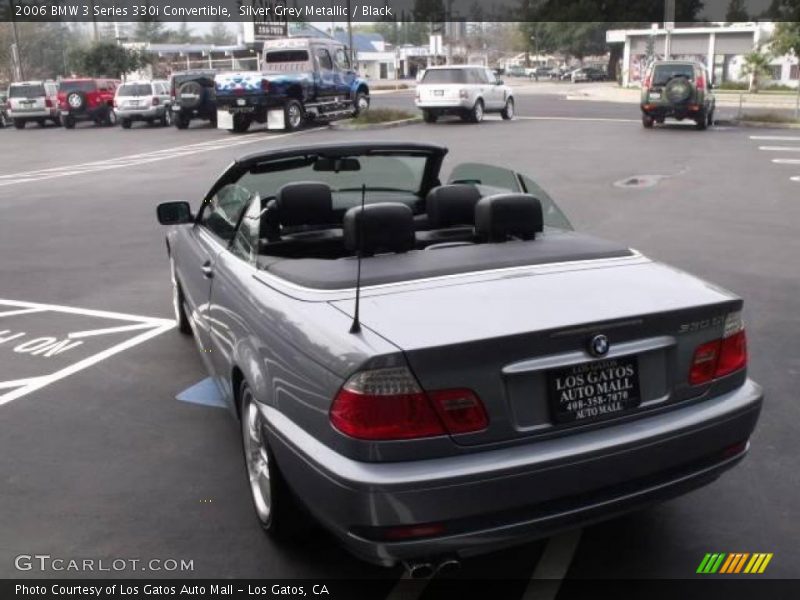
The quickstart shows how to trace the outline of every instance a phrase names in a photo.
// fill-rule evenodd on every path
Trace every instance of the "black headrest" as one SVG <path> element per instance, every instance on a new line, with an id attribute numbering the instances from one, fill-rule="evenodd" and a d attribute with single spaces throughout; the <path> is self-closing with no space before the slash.
<path id="1" fill-rule="evenodd" d="M 540 201 L 532 195 L 508 193 L 494 195 L 482 198 L 475 207 L 475 223 L 478 236 L 491 242 L 498 242 L 505 241 L 512 236 L 527 240 L 535 238 L 535 234 L 543 230 L 543 215 Z"/>
<path id="2" fill-rule="evenodd" d="M 334 220 L 331 191 L 327 184 L 316 182 L 296 182 L 283 185 L 278 191 L 275 204 L 278 212 L 278 219 L 281 225 L 290 226 L 332 224 Z"/>
<path id="3" fill-rule="evenodd" d="M 433 188 L 426 197 L 426 207 L 429 225 L 433 228 L 442 228 L 457 225 L 474 225 L 475 207 L 481 197 L 480 191 L 473 185 L 467 184 L 452 184 Z"/>
<path id="4" fill-rule="evenodd" d="M 371 255 L 382 252 L 405 252 L 414 248 L 415 243 L 414 222 L 412 210 L 404 204 L 387 202 L 367 205 L 362 209 L 360 206 L 349 209 L 344 216 L 343 229 L 345 247 L 351 251 L 361 250 L 364 255 Z"/>

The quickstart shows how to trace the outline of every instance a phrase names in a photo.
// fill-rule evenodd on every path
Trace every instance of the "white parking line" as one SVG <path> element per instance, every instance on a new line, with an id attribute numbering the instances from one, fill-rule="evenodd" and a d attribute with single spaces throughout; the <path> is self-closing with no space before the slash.
<path id="1" fill-rule="evenodd" d="M 582 530 L 575 529 L 549 539 L 542 556 L 537 564 L 530 581 L 521 600 L 553 600 L 556 596 L 569 567 L 579 542 Z"/>
<path id="2" fill-rule="evenodd" d="M 225 149 L 236 146 L 257 143 L 266 143 L 276 140 L 309 132 L 316 129 L 308 130 L 262 137 L 257 133 L 238 139 L 227 138 L 135 154 L 108 159 L 31 171 L 0 175 L 0 187 L 33 182 L 62 177 L 79 175 L 120 168 L 135 166 L 207 152 Z"/>
<path id="3" fill-rule="evenodd" d="M 800 159 L 772 159 L 772 162 L 776 164 L 798 165 L 800 165 Z"/>
<path id="4" fill-rule="evenodd" d="M 141 333 L 67 366 L 55 372 L 41 376 L 0 382 L 0 389 L 11 389 L 0 396 L 0 406 L 1 406 L 66 377 L 89 367 L 116 354 L 133 347 L 174 328 L 175 320 L 140 316 L 117 312 L 87 309 L 59 305 L 34 303 L 22 301 L 0 299 L 0 307 L 10 306 L 12 310 L 1 313 L 7 315 L 11 313 L 24 314 L 53 312 L 134 322 L 133 324 L 117 327 L 83 331 L 72 334 L 84 337 L 109 333 L 147 329 Z M 14 339 L 6 336 L 5 341 Z M 14 337 L 20 337 L 17 333 Z"/>
<path id="5" fill-rule="evenodd" d="M 777 141 L 800 141 L 800 137 L 794 136 L 772 136 L 768 135 L 760 136 L 756 135 L 752 135 L 748 137 L 752 140 Z"/>
<path id="6" fill-rule="evenodd" d="M 792 176 L 794 177 L 790 177 L 790 180 L 794 182 L 800 182 L 800 176 Z"/>
<path id="7" fill-rule="evenodd" d="M 610 118 L 594 117 L 546 117 L 524 116 L 514 116 L 515 120 L 529 120 L 552 121 L 566 121 L 589 122 L 608 122 L 631 123 L 640 123 L 639 119 Z"/>
<path id="8" fill-rule="evenodd" d="M 19 315 L 29 314 L 39 312 L 43 312 L 47 309 L 37 308 L 26 308 L 22 309 L 14 310 L 7 311 L 0 313 L 0 317 L 14 316 Z"/>
<path id="9" fill-rule="evenodd" d="M 780 152 L 784 151 L 793 152 L 800 152 L 800 146 L 787 147 L 783 146 L 759 146 L 759 150 L 766 151 L 776 151 Z"/>

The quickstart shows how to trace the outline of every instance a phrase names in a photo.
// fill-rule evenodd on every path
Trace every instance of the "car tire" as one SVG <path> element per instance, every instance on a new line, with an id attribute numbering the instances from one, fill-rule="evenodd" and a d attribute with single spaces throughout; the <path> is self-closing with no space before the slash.
<path id="1" fill-rule="evenodd" d="M 66 129 L 74 129 L 76 124 L 75 118 L 72 116 L 67 115 L 69 116 L 64 117 L 63 122 L 63 124 Z"/>
<path id="2" fill-rule="evenodd" d="M 295 99 L 289 99 L 284 106 L 284 130 L 289 132 L 298 130 L 302 125 L 305 119 L 303 106 L 299 100 Z"/>
<path id="3" fill-rule="evenodd" d="M 19 119 L 14 119 L 13 122 L 15 128 L 20 130 L 25 128 L 26 124 L 25 120 Z"/>
<path id="4" fill-rule="evenodd" d="M 172 125 L 172 114 L 171 110 L 168 106 L 160 120 L 160 124 L 164 127 L 168 127 Z"/>
<path id="5" fill-rule="evenodd" d="M 705 111 L 702 111 L 695 120 L 696 124 L 696 129 L 701 131 L 707 129 L 708 121 L 708 117 Z"/>
<path id="6" fill-rule="evenodd" d="M 170 256 L 170 268 L 172 287 L 172 296 L 173 310 L 178 331 L 182 334 L 191 336 L 192 332 L 191 324 L 185 309 L 185 299 L 181 285 L 178 281 L 175 270 L 174 259 Z"/>
<path id="7" fill-rule="evenodd" d="M 102 120 L 102 124 L 106 126 L 111 127 L 116 126 L 118 121 L 116 113 L 111 109 L 109 109 Z"/>
<path id="8" fill-rule="evenodd" d="M 190 118 L 182 113 L 178 113 L 177 117 L 174 120 L 175 127 L 178 129 L 183 130 L 188 128 L 190 124 Z"/>
<path id="9" fill-rule="evenodd" d="M 37 123 L 39 126 L 40 127 L 45 127 L 46 122 L 45 119 L 37 119 Z"/>
<path id="10" fill-rule="evenodd" d="M 507 120 L 512 120 L 514 117 L 514 112 L 515 106 L 513 98 L 509 98 L 506 102 L 505 106 L 501 112 L 502 119 Z"/>
<path id="11" fill-rule="evenodd" d="M 714 110 L 712 109 L 708 114 L 708 119 L 707 124 L 710 128 L 714 126 Z"/>
<path id="12" fill-rule="evenodd" d="M 60 114 L 52 119 L 53 124 L 57 127 L 61 127 L 63 123 Z"/>
<path id="13" fill-rule="evenodd" d="M 249 116 L 240 114 L 233 114 L 233 127 L 228 131 L 235 133 L 242 133 L 246 132 L 249 128 L 251 124 L 252 120 Z"/>
<path id="14" fill-rule="evenodd" d="M 356 117 L 367 112 L 370 107 L 370 101 L 369 96 L 363 93 L 359 92 L 356 96 L 354 100 L 354 110 L 353 112 Z"/>
<path id="15" fill-rule="evenodd" d="M 642 123 L 644 128 L 649 129 L 653 128 L 654 124 L 654 118 L 648 115 L 643 115 L 642 118 Z"/>
<path id="16" fill-rule="evenodd" d="M 120 119 L 120 124 L 123 129 L 130 129 L 132 125 L 132 121 L 129 119 Z"/>
<path id="17" fill-rule="evenodd" d="M 476 124 L 480 123 L 483 119 L 484 113 L 484 107 L 482 99 L 478 99 L 473 107 L 469 112 L 469 121 Z"/>
<path id="18" fill-rule="evenodd" d="M 268 441 L 264 420 L 248 383 L 244 380 L 239 389 L 241 424 L 245 471 L 250 488 L 255 514 L 262 529 L 273 538 L 283 541 L 296 540 L 309 532 L 311 523 L 310 517 L 293 494 L 282 476 Z"/>
<path id="19" fill-rule="evenodd" d="M 438 116 L 433 110 L 424 109 L 422 110 L 423 118 L 424 122 L 432 124 L 437 122 Z"/>

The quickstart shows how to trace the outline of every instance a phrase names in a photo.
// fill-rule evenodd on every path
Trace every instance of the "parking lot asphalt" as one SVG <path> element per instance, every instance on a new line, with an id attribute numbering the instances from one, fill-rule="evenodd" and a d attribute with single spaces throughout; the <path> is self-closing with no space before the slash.
<path id="1" fill-rule="evenodd" d="M 171 329 L 170 286 L 163 231 L 155 221 L 155 205 L 167 199 L 188 199 L 195 207 L 218 173 L 237 155 L 292 144 L 365 139 L 430 141 L 450 147 L 445 172 L 460 162 L 479 161 L 510 166 L 530 175 L 554 197 L 578 229 L 628 244 L 644 253 L 733 290 L 745 298 L 751 376 L 765 386 L 766 404 L 747 460 L 710 486 L 657 507 L 583 529 L 574 551 L 558 558 L 568 578 L 690 578 L 705 552 L 773 552 L 769 577 L 797 577 L 800 481 L 794 476 L 800 371 L 798 298 L 800 294 L 800 239 L 795 231 L 800 220 L 800 164 L 772 162 L 792 153 L 760 149 L 765 146 L 800 147 L 787 132 L 719 127 L 701 133 L 681 123 L 644 131 L 635 106 L 576 102 L 533 94 L 518 102 L 519 119 L 507 123 L 494 116 L 477 126 L 454 121 L 353 133 L 314 128 L 291 136 L 257 131 L 241 137 L 199 126 L 184 132 L 139 126 L 129 130 L 81 127 L 73 131 L 53 128 L 0 131 L 0 477 L 0 577 L 53 576 L 54 572 L 20 574 L 13 565 L 18 554 L 46 553 L 61 557 L 193 559 L 194 571 L 168 574 L 180 577 L 373 577 L 385 579 L 387 595 L 402 572 L 369 566 L 345 554 L 324 534 L 303 545 L 278 546 L 261 533 L 253 516 L 242 465 L 238 428 L 225 410 L 175 400 L 177 395 L 206 377 L 194 343 Z M 464 574 L 529 579 L 552 547 L 545 540 L 465 563 Z M 410 105 L 413 97 L 405 92 L 377 96 L 373 105 Z M 155 577 L 165 573 L 124 571 L 125 575 Z"/>

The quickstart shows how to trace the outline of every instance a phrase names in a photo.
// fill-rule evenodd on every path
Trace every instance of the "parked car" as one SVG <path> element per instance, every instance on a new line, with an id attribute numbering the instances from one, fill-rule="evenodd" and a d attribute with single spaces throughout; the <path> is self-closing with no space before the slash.
<path id="1" fill-rule="evenodd" d="M 528 77 L 537 81 L 541 79 L 549 78 L 552 71 L 552 67 L 542 66 L 538 66 L 528 70 Z"/>
<path id="2" fill-rule="evenodd" d="M 144 121 L 151 124 L 158 122 L 164 126 L 172 125 L 171 97 L 167 81 L 157 81 L 144 80 L 125 82 L 117 88 L 114 101 L 114 105 L 117 118 L 122 128 L 129 129 L 134 121 Z"/>
<path id="3" fill-rule="evenodd" d="M 490 112 L 500 113 L 503 119 L 512 119 L 514 115 L 514 96 L 511 88 L 495 77 L 491 69 L 479 66 L 450 65 L 428 68 L 422 81 L 417 85 L 415 100 L 416 106 L 422 111 L 425 122 L 434 123 L 442 115 L 457 115 L 466 121 L 477 123 L 482 121 L 485 113 Z"/>
<path id="4" fill-rule="evenodd" d="M 645 128 L 652 128 L 654 123 L 663 123 L 667 117 L 679 120 L 688 119 L 694 120 L 698 129 L 703 130 L 713 123 L 715 107 L 715 98 L 706 68 L 702 63 L 689 61 L 656 61 L 646 72 L 643 82 L 641 96 L 642 123 Z"/>
<path id="5" fill-rule="evenodd" d="M 261 71 L 219 73 L 215 78 L 218 108 L 217 127 L 238 133 L 246 131 L 253 122 L 266 123 L 268 129 L 297 130 L 309 119 L 334 119 L 356 116 L 368 110 L 370 101 L 370 92 L 366 81 L 358 77 L 351 65 L 346 46 L 336 40 L 320 38 L 273 39 L 264 43 Z"/>
<path id="6" fill-rule="evenodd" d="M 115 80 L 103 79 L 82 78 L 80 79 L 63 79 L 59 82 L 58 91 L 58 103 L 61 113 L 62 122 L 66 128 L 73 129 L 78 121 L 92 121 L 97 125 L 114 126 L 117 120 L 114 110 L 114 100 L 116 89 L 120 82 Z"/>
<path id="7" fill-rule="evenodd" d="M 195 214 L 187 201 L 160 204 L 157 218 L 165 225 L 175 313 L 180 332 L 195 334 L 207 367 L 241 429 L 247 480 L 259 525 L 272 536 L 292 539 L 315 519 L 358 557 L 387 566 L 402 562 L 414 573 L 433 572 L 442 564 L 611 517 L 705 486 L 746 456 L 762 404 L 762 389 L 748 377 L 742 300 L 735 294 L 618 244 L 574 231 L 554 201 L 530 177 L 503 167 L 469 163 L 440 172 L 448 149 L 432 144 L 363 142 L 278 148 L 236 159 L 211 187 Z M 589 299 L 587 289 L 603 291 Z"/>
<path id="8" fill-rule="evenodd" d="M 525 68 L 521 66 L 514 65 L 509 67 L 506 72 L 507 76 L 518 77 L 523 77 L 527 76 Z"/>
<path id="9" fill-rule="evenodd" d="M 573 83 L 588 81 L 590 82 L 595 81 L 605 81 L 607 78 L 605 71 L 594 67 L 582 67 L 571 72 L 570 78 Z"/>
<path id="10" fill-rule="evenodd" d="M 28 122 L 35 122 L 42 126 L 49 120 L 58 126 L 62 124 L 58 104 L 58 88 L 55 81 L 28 81 L 12 83 L 8 89 L 8 117 L 17 129 L 23 129 Z"/>
<path id="11" fill-rule="evenodd" d="M 211 70 L 190 70 L 173 73 L 170 78 L 169 83 L 171 101 L 172 121 L 179 130 L 188 128 L 192 120 L 199 119 L 209 121 L 214 128 L 217 123 L 217 109 L 214 79 L 217 71 Z"/>
<path id="12" fill-rule="evenodd" d="M 8 98 L 6 93 L 0 93 L 0 129 L 5 128 L 11 122 L 8 116 Z"/>

